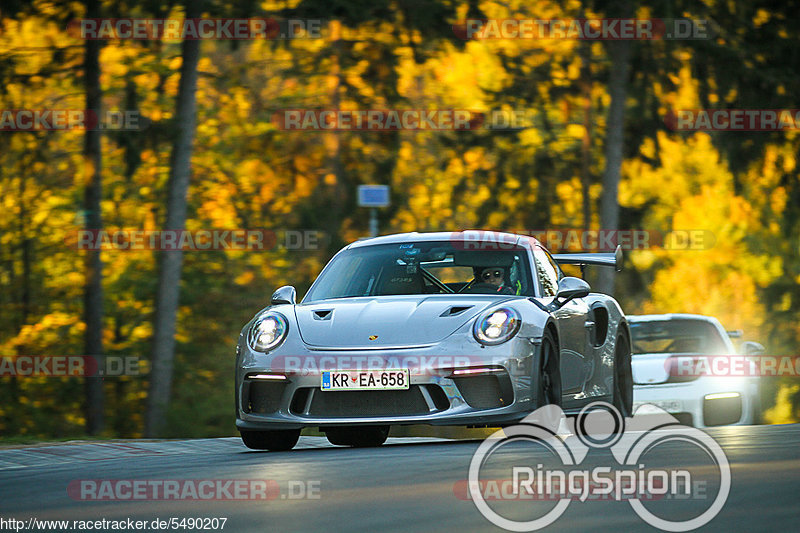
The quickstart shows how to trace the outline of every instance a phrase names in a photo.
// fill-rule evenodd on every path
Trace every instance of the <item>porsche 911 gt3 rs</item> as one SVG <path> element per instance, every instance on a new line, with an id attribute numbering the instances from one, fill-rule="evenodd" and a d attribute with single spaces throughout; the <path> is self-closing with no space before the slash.
<path id="1" fill-rule="evenodd" d="M 592 292 L 583 279 L 563 275 L 560 264 L 620 267 L 622 253 L 551 254 L 534 238 L 504 233 L 471 231 L 452 233 L 414 233 L 385 236 L 351 243 L 333 257 L 299 304 L 293 286 L 280 287 L 272 296 L 271 305 L 258 312 L 243 329 L 238 340 L 235 379 L 236 424 L 246 446 L 255 449 L 287 450 L 296 444 L 302 427 L 320 428 L 334 445 L 372 446 L 384 443 L 391 425 L 425 424 L 481 427 L 513 424 L 544 404 L 559 404 L 568 414 L 597 399 L 613 402 L 623 413 L 630 414 L 632 403 L 630 334 L 624 313 L 612 297 Z"/>

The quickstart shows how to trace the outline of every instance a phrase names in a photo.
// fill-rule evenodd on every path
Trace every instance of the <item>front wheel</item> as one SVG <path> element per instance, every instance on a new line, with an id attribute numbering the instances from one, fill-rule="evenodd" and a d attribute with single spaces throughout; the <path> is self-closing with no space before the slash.
<path id="1" fill-rule="evenodd" d="M 389 426 L 356 426 L 352 427 L 337 427 L 325 429 L 326 437 L 331 444 L 344 446 L 361 447 L 376 447 L 382 445 L 388 437 L 389 430 Z"/>
<path id="2" fill-rule="evenodd" d="M 541 351 L 539 361 L 539 367 L 538 386 L 536 400 L 538 408 L 547 405 L 553 405 L 560 406 L 562 393 L 559 352 L 557 343 L 551 331 L 546 329 L 542 338 Z"/>
<path id="3" fill-rule="evenodd" d="M 633 408 L 633 383 L 631 365 L 631 350 L 627 335 L 623 333 L 618 336 L 615 351 L 613 393 L 613 404 L 623 417 L 631 417 Z"/>
<path id="4" fill-rule="evenodd" d="M 286 451 L 291 449 L 297 444 L 300 434 L 300 429 L 295 430 L 266 430 L 262 431 L 240 430 L 241 439 L 247 448 L 259 450 Z"/>

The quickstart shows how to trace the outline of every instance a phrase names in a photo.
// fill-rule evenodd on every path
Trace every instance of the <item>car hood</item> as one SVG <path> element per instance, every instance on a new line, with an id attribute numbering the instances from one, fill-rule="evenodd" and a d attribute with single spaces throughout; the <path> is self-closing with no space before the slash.
<path id="1" fill-rule="evenodd" d="M 676 383 L 680 382 L 693 381 L 697 376 L 686 375 L 681 377 L 680 372 L 680 367 L 675 367 L 678 359 L 704 357 L 704 355 L 693 353 L 662 353 L 634 354 L 632 357 L 632 375 L 634 384 L 639 385 L 652 385 L 670 382 Z M 669 362 L 669 358 L 675 358 L 676 361 Z M 673 375 L 673 371 L 679 373 Z"/>
<path id="2" fill-rule="evenodd" d="M 434 344 L 448 337 L 484 310 L 508 300 L 489 295 L 461 295 L 455 296 L 437 295 L 433 296 L 389 296 L 346 298 L 319 301 L 295 306 L 295 313 L 300 334 L 306 345 L 322 348 L 358 348 L 365 349 L 420 346 Z"/>
<path id="3" fill-rule="evenodd" d="M 667 361 L 670 357 L 677 354 L 665 353 L 653 353 L 649 354 L 633 354 L 631 362 L 633 382 L 638 385 L 648 385 L 664 383 L 668 381 L 670 377 L 669 368 Z"/>

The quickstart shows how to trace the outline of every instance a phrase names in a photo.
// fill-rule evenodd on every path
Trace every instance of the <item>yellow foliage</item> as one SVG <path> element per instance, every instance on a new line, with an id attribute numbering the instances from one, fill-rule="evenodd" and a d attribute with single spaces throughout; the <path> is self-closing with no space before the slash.
<path id="1" fill-rule="evenodd" d="M 778 390 L 775 405 L 764 412 L 763 417 L 766 422 L 772 424 L 780 424 L 795 423 L 800 421 L 800 414 L 796 411 L 792 401 L 793 397 L 800 393 L 800 385 L 795 384 L 789 385 L 784 383 Z"/>
<path id="2" fill-rule="evenodd" d="M 235 278 L 234 282 L 239 285 L 247 285 L 251 283 L 255 278 L 253 271 L 249 270 L 243 272 Z"/>

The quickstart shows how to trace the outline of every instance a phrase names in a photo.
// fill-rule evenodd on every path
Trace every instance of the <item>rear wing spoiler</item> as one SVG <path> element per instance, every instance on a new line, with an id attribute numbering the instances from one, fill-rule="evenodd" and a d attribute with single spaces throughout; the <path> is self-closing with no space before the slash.
<path id="1" fill-rule="evenodd" d="M 566 264 L 573 265 L 580 265 L 582 271 L 587 265 L 598 266 L 614 267 L 617 272 L 623 270 L 623 258 L 622 247 L 618 245 L 614 253 L 576 253 L 554 254 L 552 256 L 555 261 L 560 265 Z"/>

